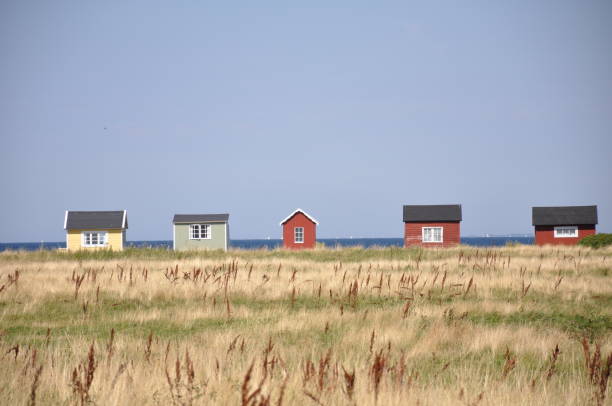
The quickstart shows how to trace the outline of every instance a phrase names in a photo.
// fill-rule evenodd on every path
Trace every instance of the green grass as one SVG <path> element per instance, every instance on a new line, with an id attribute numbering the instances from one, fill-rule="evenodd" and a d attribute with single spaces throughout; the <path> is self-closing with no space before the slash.
<path id="1" fill-rule="evenodd" d="M 129 247 L 122 251 L 100 250 L 93 251 L 85 250 L 72 252 L 56 250 L 19 251 L 5 251 L 0 254 L 0 262 L 19 261 L 48 261 L 65 260 L 69 261 L 112 260 L 145 260 L 149 261 L 164 260 L 206 259 L 223 261 L 237 258 L 245 260 L 260 259 L 272 259 L 276 260 L 291 259 L 296 259 L 305 261 L 347 263 L 361 262 L 365 264 L 369 261 L 384 260 L 426 260 L 450 258 L 458 255 L 456 251 L 440 250 L 428 250 L 417 247 L 406 248 L 398 247 L 371 247 L 366 249 L 362 247 L 332 248 L 309 250 L 264 249 L 252 250 L 231 249 L 227 252 L 220 250 L 182 251 L 175 251 L 165 248 L 139 248 Z M 466 255 L 476 255 L 483 256 L 487 251 L 481 248 L 471 247 L 466 247 L 461 251 Z"/>
<path id="2" fill-rule="evenodd" d="M 612 332 L 612 316 L 603 314 L 585 314 L 571 313 L 532 311 L 524 311 L 522 312 L 501 313 L 499 312 L 468 312 L 467 319 L 473 323 L 491 326 L 506 325 L 522 325 L 540 328 L 552 328 L 564 331 L 580 336 L 586 336 L 593 338 Z"/>
<path id="3" fill-rule="evenodd" d="M 99 303 L 89 303 L 84 313 L 82 299 L 75 301 L 71 296 L 50 296 L 27 311 L 23 311 L 24 304 L 12 301 L 0 301 L 1 320 L 0 325 L 5 340 L 24 343 L 43 340 L 48 326 L 52 329 L 54 336 L 83 336 L 89 338 L 104 338 L 112 328 L 125 334 L 143 337 L 152 332 L 159 337 L 164 338 L 188 336 L 203 331 L 233 331 L 271 321 L 269 314 L 274 314 L 276 319 L 300 312 L 311 312 L 315 314 L 320 311 L 332 310 L 332 314 L 339 315 L 341 303 L 345 315 L 360 315 L 370 309 L 383 309 L 393 315 L 400 315 L 404 300 L 394 297 L 370 295 L 359 297 L 355 309 L 343 299 L 331 302 L 328 297 L 298 296 L 292 305 L 290 298 L 267 299 L 245 296 L 235 296 L 230 299 L 232 310 L 248 309 L 255 314 L 248 319 L 227 318 L 224 301 L 218 297 L 214 317 L 202 318 L 184 322 L 176 322 L 172 316 L 188 309 L 213 306 L 211 297 L 205 301 L 180 298 L 127 299 L 106 295 L 101 298 Z M 460 296 L 453 300 L 453 305 L 469 306 L 467 314 L 463 316 L 445 301 L 440 303 L 435 298 L 416 300 L 410 318 L 421 304 L 434 305 L 446 311 L 445 320 L 449 323 L 457 321 L 489 326 L 518 325 L 561 330 L 579 336 L 598 337 L 612 332 L 612 316 L 606 311 L 612 303 L 611 295 L 579 302 L 565 301 L 553 295 L 545 295 L 534 292 L 532 297 L 520 299 L 513 291 L 497 292 L 499 302 L 521 304 L 521 310 L 509 313 L 479 311 L 477 306 L 481 299 Z M 328 333 L 314 331 L 300 339 L 308 341 L 308 337 L 324 344 L 338 341 L 346 326 L 333 325 Z M 122 317 L 134 314 L 146 314 L 153 311 L 161 313 L 159 319 L 140 322 L 123 322 Z M 430 318 L 422 317 L 423 327 L 417 336 L 418 338 L 431 322 Z"/>
<path id="4" fill-rule="evenodd" d="M 145 339 L 151 332 L 157 339 L 175 339 L 191 337 L 200 333 L 215 331 L 226 331 L 239 332 L 245 329 L 255 328 L 270 323 L 274 319 L 266 318 L 229 318 L 221 316 L 217 317 L 202 318 L 191 320 L 187 323 L 175 322 L 169 319 L 163 318 L 139 322 L 127 321 L 91 319 L 85 319 L 79 323 L 13 323 L 2 327 L 4 341 L 15 344 L 40 346 L 45 342 L 48 328 L 50 328 L 50 342 L 60 343 L 68 337 L 77 337 L 88 340 L 107 340 L 112 329 L 123 335 Z"/>
<path id="5" fill-rule="evenodd" d="M 368 261 L 387 260 L 418 260 L 424 261 L 449 259 L 454 262 L 448 264 L 455 266 L 458 256 L 478 258 L 484 262 L 486 258 L 495 258 L 495 266 L 499 269 L 504 261 L 509 257 L 539 258 L 543 260 L 557 255 L 554 251 L 534 252 L 522 252 L 520 244 L 510 247 L 482 247 L 462 246 L 457 250 L 453 250 L 392 247 L 336 247 L 309 250 L 262 249 L 254 250 L 230 249 L 227 253 L 221 250 L 191 251 L 175 251 L 165 248 L 128 247 L 122 251 L 100 250 L 93 251 L 87 250 L 69 252 L 56 250 L 18 251 L 5 251 L 0 253 L 0 262 L 14 262 L 55 261 L 59 260 L 72 261 L 114 261 L 118 260 L 175 261 L 190 259 L 200 259 L 226 261 L 237 258 L 245 261 L 261 259 L 282 261 L 292 259 L 306 261 L 342 263 L 353 263 L 360 262 L 366 266 Z M 573 259 L 587 258 L 595 254 L 586 250 L 580 250 L 576 256 L 566 258 L 568 266 L 574 267 Z M 597 256 L 608 257 L 612 256 L 612 250 L 597 250 Z M 476 272 L 483 269 L 475 268 Z M 484 271 L 490 271 L 488 266 Z"/>

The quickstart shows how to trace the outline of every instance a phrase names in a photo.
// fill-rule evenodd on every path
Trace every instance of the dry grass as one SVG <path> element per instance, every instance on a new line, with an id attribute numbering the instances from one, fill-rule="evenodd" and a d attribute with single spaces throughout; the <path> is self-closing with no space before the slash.
<path id="1" fill-rule="evenodd" d="M 240 251 L 176 255 L 169 253 L 102 254 L 102 258 L 41 253 L 0 253 L 0 404 L 171 404 L 178 405 L 219 404 L 265 405 L 298 404 L 420 405 L 612 404 L 608 384 L 612 362 L 612 249 L 561 248 L 520 246 L 489 249 L 463 247 L 441 250 L 361 249 L 320 249 L 306 253 L 279 251 Z"/>

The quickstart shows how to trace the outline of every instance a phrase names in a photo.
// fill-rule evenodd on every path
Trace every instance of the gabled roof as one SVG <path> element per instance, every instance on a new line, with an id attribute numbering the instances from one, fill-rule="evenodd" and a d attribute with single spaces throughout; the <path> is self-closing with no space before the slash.
<path id="1" fill-rule="evenodd" d="M 403 205 L 403 222 L 431 222 L 462 221 L 462 212 L 461 205 Z"/>
<path id="2" fill-rule="evenodd" d="M 552 207 L 532 207 L 532 222 L 533 226 L 542 225 L 552 226 L 557 225 L 593 225 L 598 223 L 597 210 L 597 206 L 574 206 Z"/>
<path id="3" fill-rule="evenodd" d="M 289 220 L 295 215 L 298 213 L 302 213 L 304 215 L 311 221 L 315 224 L 317 225 L 319 224 L 317 220 L 301 209 L 298 208 L 287 217 L 280 222 L 281 227 L 284 224 Z"/>
<path id="4" fill-rule="evenodd" d="M 68 230 L 75 229 L 127 229 L 128 227 L 126 210 L 120 211 L 66 211 L 65 216 L 64 229 Z"/>
<path id="5" fill-rule="evenodd" d="M 223 223 L 227 222 L 229 218 L 229 214 L 175 214 L 173 220 L 173 224 L 181 224 L 204 223 Z"/>

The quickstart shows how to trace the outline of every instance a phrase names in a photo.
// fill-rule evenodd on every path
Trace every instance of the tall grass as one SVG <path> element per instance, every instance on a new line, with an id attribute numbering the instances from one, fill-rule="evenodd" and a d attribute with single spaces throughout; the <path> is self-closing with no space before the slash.
<path id="1" fill-rule="evenodd" d="M 488 249 L 464 247 L 434 250 L 373 249 L 318 249 L 307 253 L 278 250 L 176 253 L 152 249 L 94 253 L 11 252 L 0 254 L 0 388 L 0 404 L 161 404 L 182 405 L 213 404 L 271 405 L 294 404 L 400 405 L 491 404 L 500 405 L 533 404 L 605 405 L 610 403 L 609 377 L 612 366 L 612 285 L 609 274 L 611 249 L 599 249 L 514 246 Z"/>

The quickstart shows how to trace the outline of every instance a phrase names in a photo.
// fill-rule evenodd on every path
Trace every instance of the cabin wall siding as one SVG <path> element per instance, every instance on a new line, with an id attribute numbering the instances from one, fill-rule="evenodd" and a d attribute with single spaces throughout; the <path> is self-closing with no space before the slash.
<path id="1" fill-rule="evenodd" d="M 67 230 L 67 250 L 75 251 L 76 250 L 91 250 L 108 249 L 120 251 L 124 249 L 123 242 L 123 230 L 119 229 L 85 229 L 81 230 Z M 108 236 L 107 246 L 103 247 L 83 247 L 81 244 L 81 233 L 84 231 L 94 231 L 107 232 Z"/>
<path id="2" fill-rule="evenodd" d="M 211 228 L 211 238 L 207 239 L 193 240 L 189 239 L 189 224 L 173 224 L 174 230 L 174 246 L 175 250 L 211 250 L 226 249 L 226 242 L 229 243 L 225 223 L 197 223 L 200 224 L 210 224 Z"/>
<path id="3" fill-rule="evenodd" d="M 555 245 L 575 245 L 583 238 L 590 235 L 596 234 L 596 230 L 595 225 L 577 225 L 578 229 L 578 237 L 572 238 L 554 238 L 554 230 L 555 226 L 535 226 L 535 241 L 536 245 L 544 245 L 548 244 Z"/>
<path id="4" fill-rule="evenodd" d="M 411 246 L 434 247 L 448 247 L 456 245 L 460 243 L 460 222 L 405 222 L 404 235 L 404 246 L 407 247 Z M 443 229 L 442 243 L 426 243 L 422 242 L 422 227 L 442 227 Z"/>
<path id="5" fill-rule="evenodd" d="M 283 225 L 283 247 L 293 249 L 311 249 L 315 247 L 316 243 L 316 224 L 312 222 L 309 218 L 299 211 L 285 223 Z M 304 227 L 304 243 L 295 243 L 294 238 L 294 227 Z"/>

